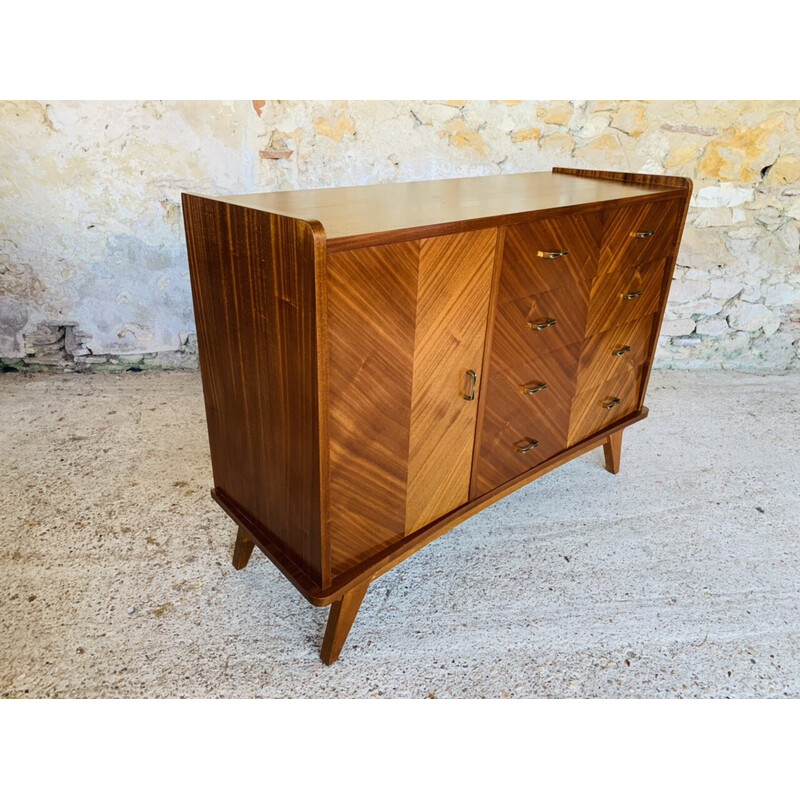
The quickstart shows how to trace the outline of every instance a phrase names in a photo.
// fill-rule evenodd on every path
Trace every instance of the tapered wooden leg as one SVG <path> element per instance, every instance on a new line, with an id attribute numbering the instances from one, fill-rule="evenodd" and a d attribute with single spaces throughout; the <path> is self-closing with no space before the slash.
<path id="1" fill-rule="evenodd" d="M 613 474 L 618 474 L 620 468 L 621 448 L 623 431 L 621 430 L 610 435 L 607 441 L 603 444 L 605 460 L 605 468 Z"/>
<path id="2" fill-rule="evenodd" d="M 241 570 L 247 565 L 254 548 L 254 540 L 240 527 L 238 530 L 237 538 L 235 543 L 233 555 L 233 565 L 236 570 Z"/>
<path id="3" fill-rule="evenodd" d="M 328 665 L 332 664 L 338 659 L 342 649 L 369 585 L 369 581 L 365 581 L 348 592 L 332 604 L 320 654 L 321 660 Z"/>

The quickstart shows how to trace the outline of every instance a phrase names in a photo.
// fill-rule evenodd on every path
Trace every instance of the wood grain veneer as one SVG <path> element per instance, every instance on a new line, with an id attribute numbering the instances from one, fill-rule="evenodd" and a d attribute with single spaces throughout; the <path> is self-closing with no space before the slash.
<path id="1" fill-rule="evenodd" d="M 332 572 L 337 575 L 402 537 L 405 529 L 408 458 L 412 400 L 417 289 L 420 242 L 407 242 L 330 254 L 327 267 L 328 306 L 330 479 L 330 525 Z"/>
<path id="2" fill-rule="evenodd" d="M 539 217 L 552 217 L 582 211 L 599 210 L 611 203 L 621 205 L 671 190 L 664 185 L 649 185 L 644 181 L 611 182 L 595 176 L 578 181 L 554 171 L 550 173 L 535 173 L 321 189 L 226 196 L 225 202 L 292 218 L 317 221 L 326 231 L 328 252 L 472 229 L 498 226 Z"/>
<path id="3" fill-rule="evenodd" d="M 320 653 L 325 664 L 336 661 L 371 581 L 455 525 L 508 493 L 594 447 L 603 446 L 608 471 L 619 472 L 623 429 L 647 417 L 643 402 L 692 187 L 684 178 L 559 169 L 546 173 L 213 198 L 182 195 L 214 480 L 213 497 L 238 526 L 233 562 L 241 570 L 257 545 L 311 604 L 333 606 Z"/>
<path id="4" fill-rule="evenodd" d="M 268 528 L 276 546 L 307 575 L 323 585 L 330 580 L 327 556 L 327 531 L 321 517 L 321 457 L 327 445 L 320 437 L 320 407 L 318 399 L 316 289 L 320 279 L 317 268 L 324 247 L 321 228 L 306 222 L 251 210 L 211 199 L 184 195 L 183 204 L 198 344 L 215 486 L 223 487 L 229 497 Z"/>
<path id="5" fill-rule="evenodd" d="M 405 531 L 411 533 L 468 501 L 477 411 L 477 397 L 483 378 L 483 355 L 497 233 L 490 229 L 426 239 L 421 242 L 417 299 L 417 314 L 409 451 L 409 468 Z"/>

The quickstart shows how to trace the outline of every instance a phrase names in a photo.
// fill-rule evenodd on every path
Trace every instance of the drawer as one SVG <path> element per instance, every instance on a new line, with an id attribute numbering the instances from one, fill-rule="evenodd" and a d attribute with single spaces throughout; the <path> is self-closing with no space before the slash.
<path id="1" fill-rule="evenodd" d="M 642 319 L 633 321 L 588 338 L 584 344 L 581 356 L 576 390 L 579 394 L 593 386 L 620 379 L 629 373 L 636 372 L 648 358 L 653 328 L 657 315 L 650 315 Z"/>
<path id="2" fill-rule="evenodd" d="M 619 375 L 599 385 L 588 388 L 576 395 L 571 410 L 568 442 L 570 446 L 600 431 L 638 409 L 643 368 Z"/>
<path id="3" fill-rule="evenodd" d="M 660 306 L 666 270 L 669 262 L 663 259 L 636 266 L 629 266 L 599 275 L 591 289 L 586 330 L 586 335 L 590 336 L 624 323 L 646 317 L 654 313 Z"/>
<path id="4" fill-rule="evenodd" d="M 576 284 L 569 282 L 551 291 L 515 298 L 498 305 L 495 318 L 492 348 L 519 351 L 522 357 L 535 356 L 563 348 L 584 339 L 591 286 L 587 281 Z"/>
<path id="5" fill-rule="evenodd" d="M 615 269 L 622 265 L 633 265 L 668 257 L 675 245 L 676 240 L 675 233 L 680 205 L 678 201 L 634 203 L 609 213 L 604 230 L 600 255 L 600 271 L 606 271 Z"/>
<path id="6" fill-rule="evenodd" d="M 472 496 L 478 496 L 515 477 L 551 457 L 566 447 L 571 405 L 575 390 L 576 375 L 581 349 L 579 343 L 522 364 L 513 364 L 502 370 L 493 366 L 484 383 L 484 412 L 480 433 Z"/>
<path id="7" fill-rule="evenodd" d="M 570 215 L 543 219 L 506 228 L 501 269 L 500 302 L 517 297 L 524 297 L 560 288 L 566 282 L 591 282 L 596 272 L 603 228 L 604 214 L 600 212 L 586 214 Z"/>

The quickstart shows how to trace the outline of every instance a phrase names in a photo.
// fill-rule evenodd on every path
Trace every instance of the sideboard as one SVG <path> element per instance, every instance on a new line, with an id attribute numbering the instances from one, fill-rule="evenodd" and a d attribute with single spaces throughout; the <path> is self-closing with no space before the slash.
<path id="1" fill-rule="evenodd" d="M 556 168 L 551 172 L 218 197 L 183 194 L 182 199 L 214 484 L 212 496 L 239 527 L 232 562 L 241 570 L 257 545 L 312 605 L 332 605 L 320 655 L 327 665 L 337 660 L 370 583 L 426 544 L 500 498 L 575 457 L 603 445 L 607 470 L 618 472 L 623 429 L 647 417 L 644 398 L 693 185 L 687 178 Z"/>

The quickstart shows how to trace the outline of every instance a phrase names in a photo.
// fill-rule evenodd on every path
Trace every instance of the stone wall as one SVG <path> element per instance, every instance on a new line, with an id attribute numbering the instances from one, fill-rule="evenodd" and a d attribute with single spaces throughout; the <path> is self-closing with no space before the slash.
<path id="1" fill-rule="evenodd" d="M 0 113 L 0 356 L 7 365 L 74 369 L 164 367 L 196 364 L 194 329 L 180 207 L 180 191 L 222 194 L 544 170 L 558 165 L 690 176 L 696 186 L 658 353 L 658 366 L 775 370 L 797 368 L 800 345 L 800 102 L 590 101 L 394 101 L 338 102 L 286 101 L 168 102 L 1 102 Z"/>

